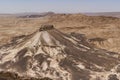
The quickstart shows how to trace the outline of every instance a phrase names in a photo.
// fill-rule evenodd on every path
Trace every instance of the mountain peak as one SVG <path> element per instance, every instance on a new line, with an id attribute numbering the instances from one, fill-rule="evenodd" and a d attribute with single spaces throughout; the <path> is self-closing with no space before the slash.
<path id="1" fill-rule="evenodd" d="M 39 30 L 40 31 L 45 31 L 54 29 L 54 25 L 52 25 L 46 24 L 48 25 L 44 24 L 46 25 L 42 25 Z"/>

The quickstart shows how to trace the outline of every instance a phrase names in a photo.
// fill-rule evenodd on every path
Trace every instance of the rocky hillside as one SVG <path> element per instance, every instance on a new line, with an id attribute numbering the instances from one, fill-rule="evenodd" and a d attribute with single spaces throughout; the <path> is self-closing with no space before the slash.
<path id="1" fill-rule="evenodd" d="M 43 25 L 40 29 L 29 35 L 26 35 L 18 38 L 14 38 L 10 43 L 0 47 L 0 71 L 2 72 L 6 72 L 15 73 L 20 76 L 29 78 L 30 77 L 37 78 L 41 79 L 46 77 L 55 80 L 112 80 L 116 80 L 120 79 L 120 67 L 119 62 L 120 64 L 120 58 L 119 60 L 120 55 L 117 53 L 106 51 L 108 50 L 99 49 L 91 45 L 88 40 L 85 36 L 86 35 L 75 33 L 67 34 L 63 33 L 55 28 L 54 27 L 53 25 Z"/>

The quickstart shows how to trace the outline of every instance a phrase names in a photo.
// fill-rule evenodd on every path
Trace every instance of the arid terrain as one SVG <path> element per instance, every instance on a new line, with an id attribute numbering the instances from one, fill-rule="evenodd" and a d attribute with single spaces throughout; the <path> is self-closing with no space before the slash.
<path id="1" fill-rule="evenodd" d="M 0 80 L 55 80 L 119 80 L 120 78 L 120 19 L 115 17 L 95 16 L 87 16 L 83 14 L 63 14 L 47 13 L 49 14 L 35 15 L 14 15 L 0 16 Z"/>
<path id="2" fill-rule="evenodd" d="M 0 43 L 1 45 L 7 43 L 13 37 L 22 35 L 26 35 L 33 32 L 37 29 L 43 24 L 51 24 L 55 25 L 56 28 L 65 33 L 69 33 L 74 32 L 78 33 L 85 34 L 89 41 L 93 44 L 99 48 L 107 49 L 107 50 L 116 52 L 120 53 L 120 19 L 118 18 L 113 17 L 93 16 L 88 16 L 81 14 L 53 14 L 43 17 L 38 17 L 40 16 L 34 18 L 34 16 L 31 18 L 27 17 L 29 16 L 23 16 L 22 19 L 20 15 L 20 17 L 12 16 L 4 17 L 0 17 Z"/>

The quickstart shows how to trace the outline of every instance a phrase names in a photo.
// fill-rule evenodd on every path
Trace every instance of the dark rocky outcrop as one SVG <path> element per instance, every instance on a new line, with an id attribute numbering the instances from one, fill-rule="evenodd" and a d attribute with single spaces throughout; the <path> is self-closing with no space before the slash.
<path id="1" fill-rule="evenodd" d="M 118 79 L 116 74 L 112 74 L 108 76 L 108 80 L 120 80 Z"/>
<path id="2" fill-rule="evenodd" d="M 52 25 L 42 25 L 39 30 L 40 31 L 42 31 L 54 29 L 54 26 Z"/>
<path id="3" fill-rule="evenodd" d="M 0 80 L 53 80 L 51 79 L 46 77 L 44 78 L 34 78 L 30 77 L 32 78 L 28 77 L 29 78 L 25 77 L 20 77 L 18 74 L 9 72 L 5 72 L 1 71 L 0 74 Z"/>

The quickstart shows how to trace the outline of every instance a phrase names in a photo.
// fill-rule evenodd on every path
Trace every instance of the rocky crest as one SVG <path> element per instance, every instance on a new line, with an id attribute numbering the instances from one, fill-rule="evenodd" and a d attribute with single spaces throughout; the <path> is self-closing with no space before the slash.
<path id="1" fill-rule="evenodd" d="M 53 25 L 43 25 L 40 29 L 32 34 L 22 37 L 13 41 L 9 44 L 1 47 L 0 50 L 0 71 L 10 72 L 17 73 L 19 76 L 28 77 L 42 78 L 47 77 L 54 80 L 110 80 L 114 77 L 118 80 L 120 77 L 120 73 L 118 72 L 120 60 L 119 58 L 119 54 L 110 54 L 112 53 L 106 50 L 96 48 L 91 46 L 87 41 L 86 37 L 82 35 L 74 33 L 70 34 L 65 34 L 56 29 L 55 29 Z"/>
<path id="2" fill-rule="evenodd" d="M 40 31 L 45 31 L 54 29 L 54 26 L 52 25 L 42 25 L 39 30 Z"/>

